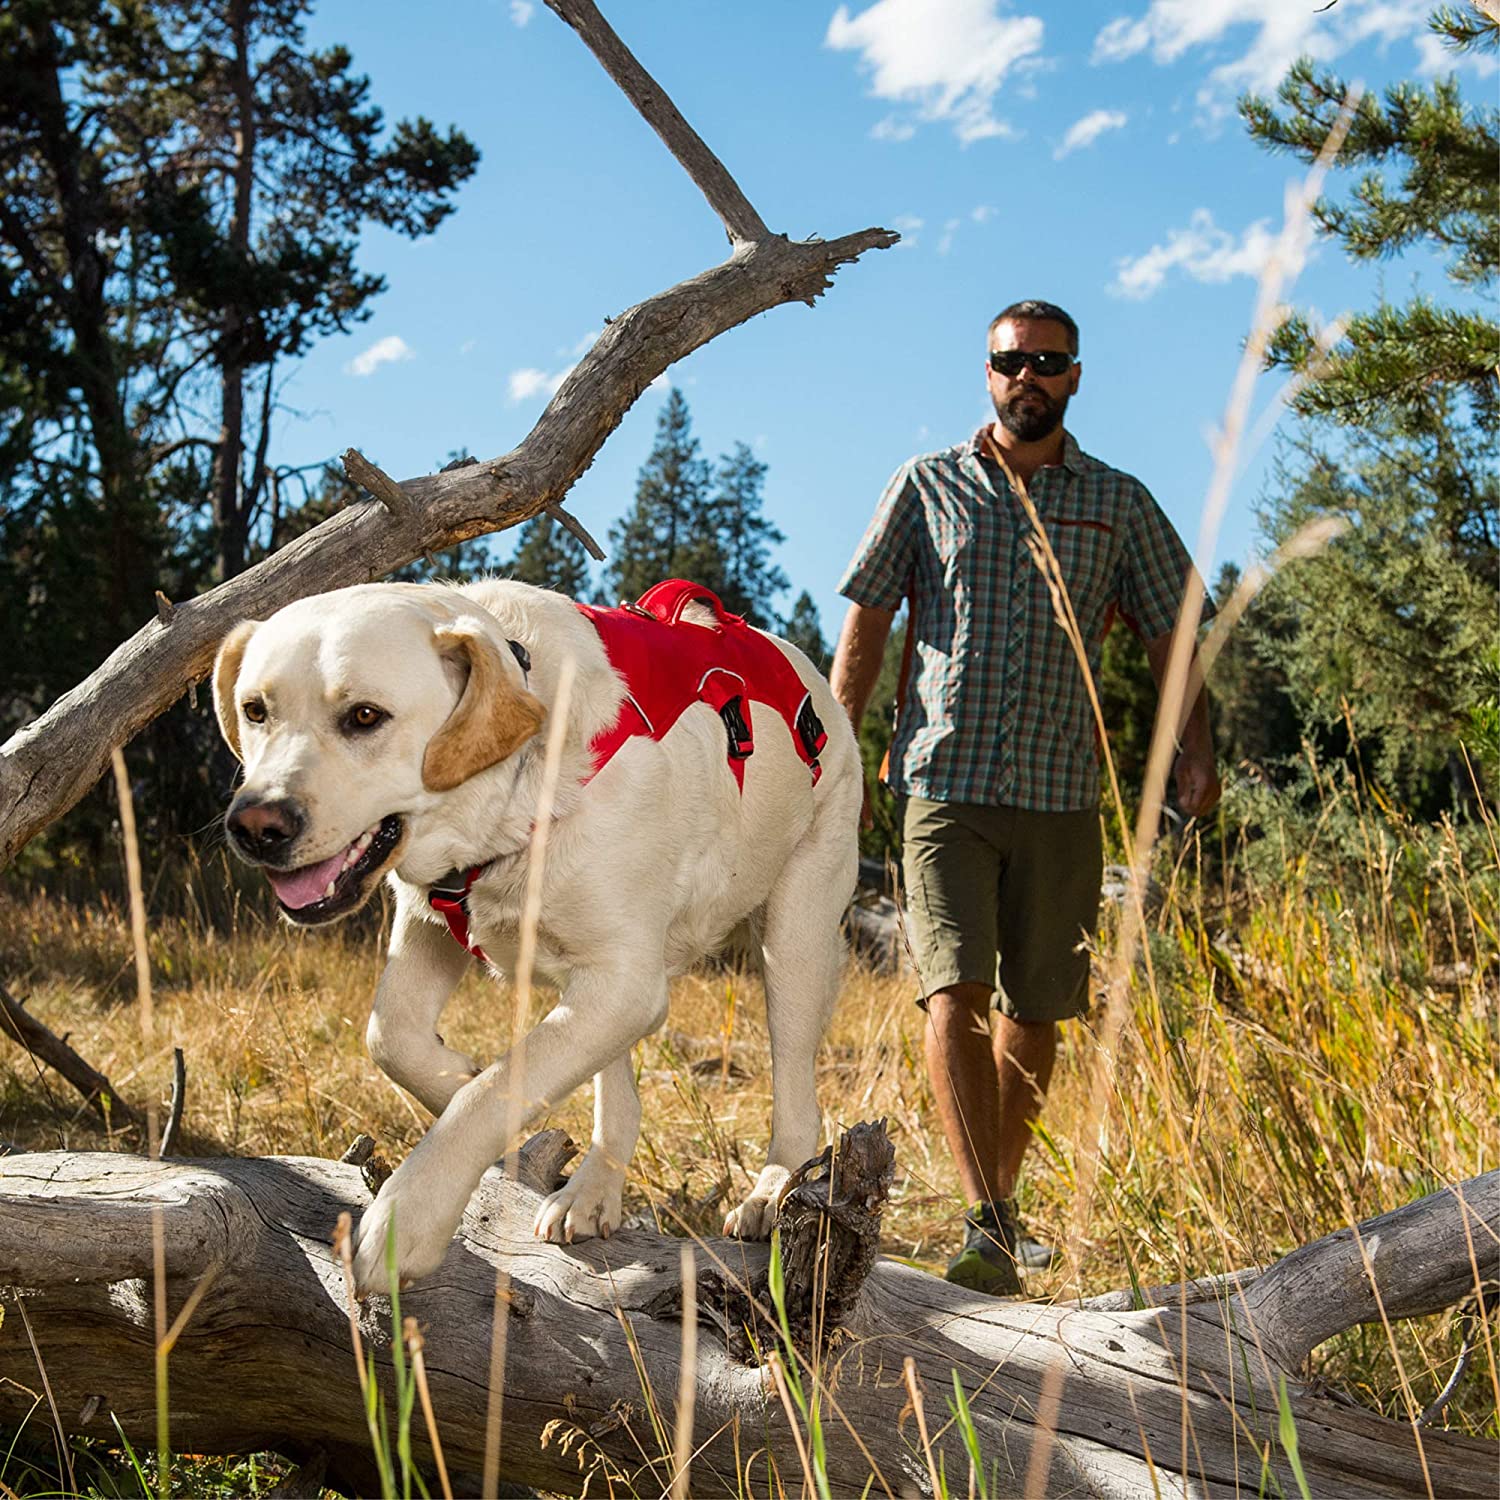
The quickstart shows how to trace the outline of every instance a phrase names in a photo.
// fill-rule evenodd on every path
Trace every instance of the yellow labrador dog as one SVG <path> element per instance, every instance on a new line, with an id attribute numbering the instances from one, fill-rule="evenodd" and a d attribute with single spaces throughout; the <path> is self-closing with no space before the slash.
<path id="1" fill-rule="evenodd" d="M 371 584 L 313 597 L 236 628 L 220 647 L 213 677 L 221 732 L 244 765 L 244 780 L 225 819 L 233 848 L 268 875 L 288 919 L 304 925 L 332 921 L 358 908 L 385 877 L 395 894 L 394 925 L 366 1036 L 375 1063 L 438 1116 L 426 1136 L 387 1182 L 359 1227 L 355 1272 L 363 1290 L 387 1290 L 384 1251 L 393 1221 L 399 1277 L 417 1279 L 439 1267 L 475 1186 L 519 1130 L 593 1078 L 595 1123 L 589 1153 L 537 1215 L 537 1235 L 561 1241 L 608 1233 L 620 1223 L 623 1173 L 636 1145 L 641 1112 L 629 1056 L 632 1045 L 664 1023 L 669 981 L 720 942 L 744 917 L 759 914 L 775 1092 L 767 1164 L 724 1228 L 745 1238 L 767 1237 L 788 1173 L 815 1152 L 819 1128 L 813 1059 L 835 1001 L 842 954 L 840 920 L 854 885 L 862 770 L 854 735 L 822 676 L 796 648 L 768 636 L 799 678 L 828 739 L 814 762 L 771 709 L 755 704 L 755 751 L 735 769 L 726 754 L 726 719 L 705 702 L 686 708 L 663 736 L 630 736 L 598 771 L 593 747 L 622 717 L 628 691 L 588 616 L 564 596 L 515 582 L 489 581 L 464 586 Z M 574 664 L 537 935 L 537 970 L 561 990 L 557 1006 L 509 1053 L 487 1067 L 447 1046 L 437 1030 L 441 1011 L 472 958 L 429 899 L 459 872 L 478 872 L 467 892 L 468 941 L 496 970 L 512 970 L 518 945 L 530 841 L 542 783 L 546 720 L 566 661 Z M 686 617 L 708 631 L 716 618 L 692 606 Z"/>

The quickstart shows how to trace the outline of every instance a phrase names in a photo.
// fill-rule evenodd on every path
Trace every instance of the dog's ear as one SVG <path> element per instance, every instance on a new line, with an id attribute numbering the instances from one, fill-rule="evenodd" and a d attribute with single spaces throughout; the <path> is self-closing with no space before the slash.
<path id="1" fill-rule="evenodd" d="M 216 656 L 213 672 L 213 690 L 216 715 L 223 737 L 237 758 L 242 760 L 236 697 L 236 685 L 244 652 L 260 621 L 242 621 L 223 641 Z"/>
<path id="2" fill-rule="evenodd" d="M 467 680 L 461 699 L 425 749 L 422 772 L 424 785 L 431 791 L 447 791 L 508 757 L 537 732 L 547 713 L 540 699 L 511 681 L 498 648 L 486 635 L 462 622 L 437 628 L 434 634 L 437 651 L 467 668 Z"/>

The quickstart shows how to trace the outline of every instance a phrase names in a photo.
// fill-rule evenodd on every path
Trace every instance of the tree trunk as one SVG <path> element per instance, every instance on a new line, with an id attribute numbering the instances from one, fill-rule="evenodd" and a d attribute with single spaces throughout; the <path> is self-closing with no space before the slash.
<path id="1" fill-rule="evenodd" d="M 804 1344 L 815 1326 L 830 1492 L 878 1494 L 932 1494 L 930 1471 L 902 1368 L 910 1356 L 934 1454 L 959 1494 L 969 1465 L 949 1407 L 955 1375 L 965 1389 L 985 1464 L 999 1468 L 993 1492 L 1123 1496 L 1299 1493 L 1278 1429 L 1278 1388 L 1284 1378 L 1307 1485 L 1313 1496 L 1493 1496 L 1497 1445 L 1387 1420 L 1309 1389 L 1294 1368 L 1329 1333 L 1377 1317 L 1361 1245 L 1390 1318 L 1441 1309 L 1500 1271 L 1500 1174 L 1494 1172 L 1299 1250 L 1220 1300 L 1190 1301 L 1202 1284 L 1147 1310 L 986 1300 L 873 1254 L 872 1214 L 890 1174 L 890 1147 L 858 1126 L 833 1164 L 816 1163 L 782 1212 L 792 1337 Z M 203 1294 L 170 1354 L 171 1440 L 176 1451 L 323 1454 L 337 1483 L 367 1488 L 373 1471 L 351 1348 L 343 1272 L 328 1243 L 338 1216 L 369 1201 L 358 1166 L 304 1158 L 154 1162 L 119 1155 L 40 1153 L 0 1161 L 0 1279 L 14 1283 L 0 1337 L 0 1419 L 23 1420 L 43 1393 L 34 1343 L 66 1431 L 109 1437 L 112 1412 L 132 1440 L 150 1445 L 155 1432 L 152 1217 L 161 1215 L 168 1320 L 198 1287 Z M 506 1481 L 577 1493 L 590 1477 L 653 1494 L 672 1483 L 671 1436 L 681 1374 L 682 1242 L 635 1230 L 567 1247 L 539 1244 L 529 1232 L 540 1194 L 555 1177 L 556 1150 L 542 1137 L 525 1148 L 516 1178 L 487 1173 L 440 1272 L 403 1295 L 401 1312 L 420 1321 L 441 1443 L 460 1494 L 483 1468 L 496 1277 L 507 1297 L 500 1468 Z M 802 1486 L 798 1444 L 761 1355 L 779 1346 L 765 1315 L 768 1247 L 718 1240 L 696 1245 L 697 1336 L 691 1494 L 767 1494 L 772 1466 L 792 1493 Z M 358 1313 L 391 1404 L 390 1303 L 372 1296 Z M 419 1411 L 412 1439 L 430 1482 L 433 1473 Z M 860 1162 L 862 1129 L 868 1173 L 840 1175 L 840 1161 Z M 1058 1398 L 1050 1428 L 1038 1422 L 1050 1387 Z"/>
<path id="2" fill-rule="evenodd" d="M 251 76 L 249 0 L 231 0 L 230 25 L 234 48 L 232 67 L 235 120 L 232 136 L 234 168 L 234 206 L 230 229 L 230 250 L 235 273 L 233 296 L 223 310 L 219 358 L 221 425 L 212 478 L 218 578 L 220 583 L 243 572 L 247 546 L 245 497 L 243 491 L 245 340 L 245 312 L 238 300 L 247 284 L 252 261 L 251 222 L 257 139 L 256 100 Z"/>

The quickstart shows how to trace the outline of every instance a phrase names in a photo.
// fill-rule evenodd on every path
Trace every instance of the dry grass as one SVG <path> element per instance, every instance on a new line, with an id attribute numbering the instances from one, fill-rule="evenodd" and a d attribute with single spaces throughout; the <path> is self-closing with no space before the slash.
<path id="1" fill-rule="evenodd" d="M 1240 844 L 1226 827 L 1209 850 L 1195 841 L 1157 857 L 1166 900 L 1149 925 L 1149 968 L 1137 964 L 1100 1157 L 1099 1184 L 1077 1253 L 1086 1292 L 1265 1263 L 1308 1239 L 1494 1166 L 1500 1087 L 1496 978 L 1495 864 L 1484 840 L 1415 829 L 1332 791 L 1309 827 Z M 215 931 L 179 890 L 163 896 L 180 911 L 150 925 L 157 1042 L 148 1053 L 135 1010 L 128 916 L 105 903 L 85 910 L 35 894 L 0 896 L 0 973 L 133 1103 L 168 1095 L 172 1045 L 183 1046 L 190 1066 L 183 1149 L 190 1153 L 337 1155 L 363 1130 L 399 1158 L 423 1133 L 427 1117 L 368 1061 L 361 1035 L 381 961 L 376 924 L 307 934 L 241 904 L 228 935 Z M 668 1029 L 636 1049 L 645 1120 L 626 1209 L 715 1233 L 723 1205 L 752 1181 L 769 1129 L 768 1053 L 759 980 L 726 968 L 679 979 Z M 826 1131 L 884 1115 L 897 1147 L 899 1174 L 886 1222 L 886 1250 L 938 1270 L 954 1244 L 960 1200 L 954 1171 L 933 1125 L 911 983 L 851 966 L 819 1070 Z M 1060 1235 L 1068 1220 L 1097 1047 L 1089 1027 L 1071 1026 L 1026 1176 L 1022 1207 L 1043 1237 Z M 131 1136 L 108 1137 L 64 1083 L 39 1074 L 13 1045 L 0 1052 L 0 1137 L 30 1148 L 140 1148 Z M 1322 1372 L 1390 1415 L 1405 1414 L 1390 1343 L 1379 1328 L 1345 1335 L 1317 1355 Z M 512 990 L 473 971 L 443 1018 L 452 1045 L 487 1057 L 512 1033 Z M 1418 1403 L 1440 1387 L 1458 1347 L 1454 1316 L 1401 1326 L 1397 1342 Z M 1474 1371 L 1447 1415 L 1451 1426 L 1497 1436 L 1493 1371 Z M 551 1120 L 586 1141 L 591 1118 L 585 1089 Z M 1042 1297 L 1062 1286 L 1063 1270 L 1031 1276 L 1028 1291 Z M 1271 896 L 1251 857 L 1280 865 Z"/>

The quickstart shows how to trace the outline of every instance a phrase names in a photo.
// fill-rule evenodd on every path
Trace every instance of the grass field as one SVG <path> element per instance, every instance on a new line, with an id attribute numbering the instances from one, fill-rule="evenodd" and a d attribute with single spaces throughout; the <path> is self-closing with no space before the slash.
<path id="1" fill-rule="evenodd" d="M 1022 1190 L 1023 1212 L 1044 1239 L 1064 1235 L 1081 1154 L 1099 1144 L 1099 1183 L 1076 1247 L 1085 1293 L 1265 1264 L 1299 1243 L 1495 1166 L 1500 1115 L 1500 978 L 1493 829 L 1414 826 L 1348 785 L 1325 780 L 1298 804 L 1248 782 L 1232 791 L 1220 821 L 1200 837 L 1158 849 L 1155 877 L 1162 894 L 1132 986 L 1103 1130 L 1086 1130 L 1088 1088 L 1101 1056 L 1090 1026 L 1070 1025 Z M 364 1021 L 381 962 L 377 924 L 304 934 L 268 916 L 254 892 L 216 925 L 203 916 L 229 879 L 212 861 L 157 884 L 149 932 L 157 1044 L 147 1052 L 137 1014 L 128 919 L 115 899 L 79 905 L 14 885 L 0 899 L 0 968 L 8 987 L 137 1103 L 167 1097 L 173 1044 L 187 1054 L 186 1153 L 337 1155 L 363 1130 L 398 1159 L 426 1128 L 424 1112 L 379 1074 L 363 1050 Z M 769 1126 L 768 1056 L 758 979 L 712 968 L 677 981 L 669 1028 L 636 1049 L 645 1122 L 626 1207 L 649 1215 L 663 1204 L 702 1232 L 717 1232 L 723 1199 L 742 1192 L 758 1164 Z M 826 1130 L 885 1116 L 897 1149 L 898 1178 L 885 1222 L 885 1249 L 939 1271 L 955 1243 L 961 1206 L 955 1176 L 932 1119 L 911 982 L 850 967 L 819 1069 Z M 1393 1418 L 1430 1400 L 1450 1372 L 1459 1344 L 1457 1311 L 1394 1329 L 1410 1391 L 1403 1395 L 1390 1340 L 1379 1326 L 1342 1335 L 1314 1355 L 1317 1374 Z M 0 1045 L 0 1137 L 23 1148 L 138 1149 L 134 1135 L 110 1137 L 56 1075 L 41 1075 L 15 1045 Z M 471 972 L 444 1019 L 450 1044 L 486 1058 L 512 1033 L 510 989 Z M 1493 1352 L 1477 1360 L 1444 1418 L 1456 1431 L 1500 1437 Z M 587 1140 L 590 1098 L 583 1090 L 551 1122 Z M 1029 1294 L 1056 1295 L 1064 1272 L 1033 1273 Z M 14 1463 L 0 1478 L 22 1495 L 40 1490 Z M 214 1471 L 233 1492 L 249 1492 L 244 1466 Z M 1115 939 L 1108 909 L 1100 960 Z"/>

